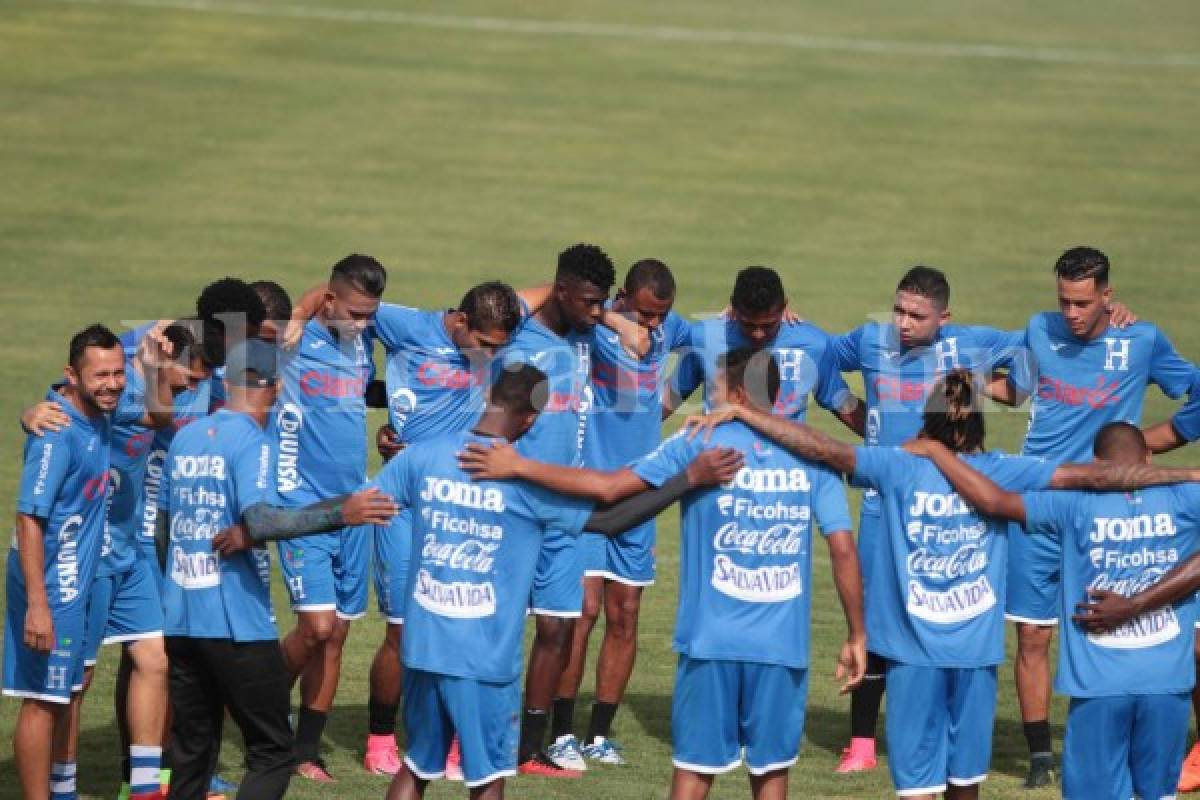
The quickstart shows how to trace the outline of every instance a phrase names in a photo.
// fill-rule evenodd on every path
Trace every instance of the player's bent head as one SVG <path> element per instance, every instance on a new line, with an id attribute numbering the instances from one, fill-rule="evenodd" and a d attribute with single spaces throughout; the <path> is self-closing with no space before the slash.
<path id="1" fill-rule="evenodd" d="M 279 336 L 285 328 L 291 316 L 293 308 L 289 294 L 279 283 L 269 280 L 258 280 L 250 284 L 264 305 L 266 316 L 258 334 L 260 338 L 270 341 L 277 341 Z"/>
<path id="2" fill-rule="evenodd" d="M 224 365 L 225 351 L 236 341 L 245 336 L 256 336 L 266 316 L 266 310 L 260 297 L 250 285 L 238 278 L 226 277 L 207 285 L 196 299 L 196 314 L 203 324 L 201 340 L 206 362 L 213 366 Z"/>
<path id="3" fill-rule="evenodd" d="M 717 393 L 724 402 L 740 405 L 749 405 L 762 410 L 771 411 L 777 398 L 781 382 L 781 375 L 778 363 L 771 351 L 740 348 L 729 351 L 718 356 L 717 363 L 718 370 Z"/>
<path id="4" fill-rule="evenodd" d="M 1150 461 L 1151 453 L 1143 433 L 1138 427 L 1127 422 L 1110 422 L 1099 430 L 1094 441 L 1094 456 L 1099 460 L 1128 464 L 1145 463 Z"/>
<path id="5" fill-rule="evenodd" d="M 548 382 L 545 373 L 532 365 L 520 363 L 506 365 L 492 385 L 490 392 L 490 406 L 499 409 L 515 423 L 514 438 L 518 437 L 532 426 L 539 413 L 547 404 L 549 393 Z"/>
<path id="6" fill-rule="evenodd" d="M 165 373 L 174 395 L 186 390 L 193 390 L 211 374 L 211 367 L 207 361 L 197 339 L 196 330 L 200 327 L 199 320 L 182 320 L 171 324 L 163 330 L 163 337 L 171 344 L 172 350 L 171 363 Z"/>
<path id="7" fill-rule="evenodd" d="M 1074 283 L 1091 280 L 1097 292 L 1108 286 L 1110 264 L 1106 255 L 1098 249 L 1086 246 L 1078 246 L 1067 250 L 1058 259 L 1053 269 L 1059 280 Z"/>
<path id="8" fill-rule="evenodd" d="M 908 270 L 897 285 L 896 291 L 909 293 L 928 299 L 940 311 L 949 307 L 950 295 L 950 287 L 944 272 L 935 268 L 921 265 L 917 265 Z"/>
<path id="9" fill-rule="evenodd" d="M 68 383 L 77 394 L 85 409 L 90 413 L 106 413 L 114 410 L 125 387 L 126 380 L 124 351 L 118 337 L 108 328 L 100 324 L 94 324 L 76 333 L 70 341 L 67 366 L 64 371 Z"/>
<path id="10" fill-rule="evenodd" d="M 780 276 L 773 268 L 760 266 L 752 266 L 743 269 L 737 274 L 730 302 L 733 314 L 743 333 L 755 347 L 761 346 L 772 339 L 779 330 L 787 304 L 787 299 Z"/>
<path id="11" fill-rule="evenodd" d="M 604 312 L 604 305 L 615 280 L 615 268 L 611 259 L 600 247 L 591 244 L 579 243 L 566 248 L 558 255 L 554 289 L 554 296 L 568 324 L 577 331 L 586 332 L 600 322 Z"/>
<path id="12" fill-rule="evenodd" d="M 377 260 L 368 255 L 352 254 L 339 261 L 332 269 L 322 311 L 324 319 L 341 334 L 352 337 L 359 334 L 366 329 L 377 309 L 386 286 L 386 270 Z"/>
<path id="13" fill-rule="evenodd" d="M 981 387 L 973 373 L 964 369 L 956 369 L 945 374 L 934 384 L 927 399 L 923 417 L 922 435 L 940 442 L 953 451 L 963 453 L 979 452 L 983 449 L 986 432 L 982 404 L 983 395 Z"/>
<path id="14" fill-rule="evenodd" d="M 521 321 L 520 300 L 511 286 L 500 281 L 490 281 L 475 286 L 468 290 L 459 303 L 455 317 L 451 322 L 451 337 L 456 345 L 462 350 L 480 350 L 489 356 L 508 342 Z"/>
<path id="15" fill-rule="evenodd" d="M 622 288 L 618 292 L 618 299 L 621 303 L 624 311 L 633 311 L 637 316 L 638 324 L 652 330 L 660 326 L 673 306 L 676 293 L 676 284 L 672 273 L 667 265 L 658 259 L 649 258 L 636 261 L 628 271 Z"/>

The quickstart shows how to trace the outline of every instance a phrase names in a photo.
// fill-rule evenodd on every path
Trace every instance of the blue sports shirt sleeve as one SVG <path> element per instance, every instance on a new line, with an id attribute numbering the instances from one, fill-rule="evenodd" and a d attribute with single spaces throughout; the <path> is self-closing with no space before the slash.
<path id="1" fill-rule="evenodd" d="M 886 480 L 890 464 L 896 459 L 897 455 L 906 455 L 895 447 L 857 446 L 855 450 L 856 459 L 854 472 L 850 476 L 851 485 L 861 488 L 880 488 L 881 481 Z"/>
<path id="2" fill-rule="evenodd" d="M 843 378 L 836 359 L 831 347 L 826 346 L 823 350 L 819 360 L 817 381 L 814 393 L 818 403 L 824 408 L 831 411 L 839 411 L 846 403 L 851 395 L 850 389 Z"/>
<path id="3" fill-rule="evenodd" d="M 1049 488 L 1058 464 L 1049 460 L 1030 456 L 1002 455 L 993 462 L 987 476 L 1003 489 L 1012 492 L 1024 492 L 1041 490 Z"/>
<path id="4" fill-rule="evenodd" d="M 389 460 L 375 477 L 364 484 L 363 489 L 376 488 L 393 499 L 400 507 L 412 507 L 411 484 L 410 475 L 412 471 L 411 464 L 417 450 L 413 448 L 407 448 Z"/>
<path id="5" fill-rule="evenodd" d="M 841 372 L 851 372 L 858 371 L 861 366 L 861 342 L 865 326 L 861 326 L 847 333 L 830 337 L 829 344 L 837 369 Z"/>
<path id="6" fill-rule="evenodd" d="M 686 468 L 701 448 L 696 441 L 689 441 L 683 432 L 679 432 L 661 443 L 657 449 L 635 462 L 631 468 L 638 477 L 655 487 L 660 486 Z"/>
<path id="7" fill-rule="evenodd" d="M 268 483 L 271 463 L 270 447 L 266 439 L 257 441 L 251 440 L 242 445 L 234 457 L 231 476 L 235 491 L 234 518 L 239 521 L 247 509 L 267 499 L 271 494 Z"/>
<path id="8" fill-rule="evenodd" d="M 1177 398 L 1191 390 L 1198 377 L 1197 369 L 1192 363 L 1181 357 L 1165 334 L 1157 328 L 1150 372 L 1150 380 L 1157 385 L 1168 397 Z"/>
<path id="9" fill-rule="evenodd" d="M 813 510 L 822 535 L 827 536 L 837 531 L 853 531 L 844 484 L 841 476 L 824 467 L 818 467 L 812 470 L 814 479 L 811 501 Z"/>
<path id="10" fill-rule="evenodd" d="M 705 344 L 703 333 L 704 329 L 701 322 L 691 324 L 686 349 L 676 368 L 673 383 L 673 387 L 682 399 L 689 398 L 704 381 L 704 355 L 702 351 Z"/>
<path id="11" fill-rule="evenodd" d="M 1076 492 L 1056 491 L 1034 491 L 1025 493 L 1022 497 L 1025 508 L 1026 522 L 1025 529 L 1026 533 L 1054 536 L 1061 536 L 1064 531 L 1070 529 L 1070 518 L 1072 505 L 1076 496 Z"/>
<path id="12" fill-rule="evenodd" d="M 419 320 L 419 310 L 390 303 L 381 303 L 375 313 L 373 330 L 375 335 L 389 354 L 401 348 L 412 337 L 412 327 L 415 321 Z"/>
<path id="13" fill-rule="evenodd" d="M 49 516 L 71 466 L 71 455 L 66 437 L 63 432 L 49 432 L 40 438 L 31 434 L 27 435 L 17 508 L 17 512 L 31 516 L 45 518 Z"/>
<path id="14" fill-rule="evenodd" d="M 1186 441 L 1193 442 L 1200 438 L 1200 383 L 1193 383 L 1188 402 L 1172 417 L 1171 424 L 1178 435 Z"/>
<path id="15" fill-rule="evenodd" d="M 594 507 L 592 502 L 580 498 L 557 494 L 542 487 L 530 484 L 524 484 L 530 506 L 542 526 L 546 529 L 561 531 L 572 536 L 580 534 Z"/>

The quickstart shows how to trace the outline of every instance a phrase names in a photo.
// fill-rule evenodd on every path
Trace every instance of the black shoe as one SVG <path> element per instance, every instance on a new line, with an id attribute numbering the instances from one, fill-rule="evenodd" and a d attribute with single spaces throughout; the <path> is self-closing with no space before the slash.
<path id="1" fill-rule="evenodd" d="M 1031 789 L 1042 788 L 1054 785 L 1055 779 L 1055 765 L 1053 755 L 1045 754 L 1040 754 L 1031 757 L 1028 775 L 1024 783 L 1024 789 Z"/>

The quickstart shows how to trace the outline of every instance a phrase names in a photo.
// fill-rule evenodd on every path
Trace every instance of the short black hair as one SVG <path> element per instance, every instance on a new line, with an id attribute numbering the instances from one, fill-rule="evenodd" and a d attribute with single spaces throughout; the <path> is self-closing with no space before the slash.
<path id="1" fill-rule="evenodd" d="M 944 309 L 948 307 L 950 298 L 950 286 L 944 273 L 938 269 L 926 266 L 918 265 L 908 270 L 897 285 L 896 292 L 903 291 L 918 295 L 926 298 L 939 308 Z"/>
<path id="2" fill-rule="evenodd" d="M 519 298 L 511 286 L 498 280 L 480 284 L 467 291 L 457 309 L 466 315 L 469 328 L 475 331 L 502 330 L 510 334 L 516 329 L 521 319 L 521 310 Z"/>
<path id="3" fill-rule="evenodd" d="M 201 348 L 197 348 L 197 337 L 189 323 L 196 321 L 186 320 L 181 320 L 168 325 L 163 331 L 163 336 L 173 346 L 173 360 L 178 363 L 182 362 L 185 356 L 189 364 L 192 358 L 198 357 L 208 363 Z"/>
<path id="4" fill-rule="evenodd" d="M 330 283 L 341 281 L 346 283 L 356 290 L 374 298 L 382 297 L 385 289 L 387 277 L 386 270 L 381 263 L 371 256 L 360 254 L 351 254 L 334 265 L 331 272 Z"/>
<path id="5" fill-rule="evenodd" d="M 1086 246 L 1078 246 L 1067 250 L 1058 259 L 1054 267 L 1054 272 L 1059 279 L 1072 282 L 1094 279 L 1097 289 L 1108 286 L 1110 264 L 1106 255 L 1097 249 Z"/>
<path id="6" fill-rule="evenodd" d="M 780 391 L 781 375 L 778 363 L 769 349 L 753 350 L 749 348 L 738 348 L 719 355 L 717 362 L 718 369 L 724 373 L 728 392 L 742 386 L 756 405 L 765 408 L 772 408 Z"/>
<path id="7" fill-rule="evenodd" d="M 492 386 L 490 396 L 491 402 L 513 413 L 526 413 L 532 411 L 540 411 L 545 405 L 548 394 L 547 379 L 545 373 L 531 365 L 523 363 L 513 363 L 504 368 Z"/>
<path id="8" fill-rule="evenodd" d="M 259 280 L 250 284 L 264 305 L 267 319 L 274 321 L 286 321 L 290 319 L 293 308 L 289 294 L 279 283 L 269 280 Z"/>
<path id="9" fill-rule="evenodd" d="M 87 348 L 98 348 L 107 350 L 121 347 L 121 341 L 108 327 L 98 323 L 89 326 L 78 332 L 71 338 L 69 346 L 68 363 L 74 370 L 79 370 Z"/>
<path id="10" fill-rule="evenodd" d="M 567 248 L 560 253 L 557 261 L 556 280 L 570 278 L 589 283 L 602 290 L 609 291 L 615 282 L 615 268 L 609 256 L 599 247 L 591 244 L 579 243 Z"/>
<path id="11" fill-rule="evenodd" d="M 1094 454 L 1097 459 L 1106 460 L 1115 460 L 1124 457 L 1135 459 L 1143 458 L 1149 449 L 1143 432 L 1135 425 L 1122 421 L 1107 423 L 1097 434 L 1094 441 Z"/>
<path id="12" fill-rule="evenodd" d="M 626 275 L 624 286 L 626 293 L 631 296 L 644 288 L 648 288 L 658 300 L 668 300 L 674 297 L 676 292 L 676 284 L 672 273 L 667 265 L 659 260 L 651 258 L 640 260 L 633 264 Z"/>
<path id="13" fill-rule="evenodd" d="M 231 277 L 225 277 L 206 286 L 196 299 L 196 315 L 206 323 L 219 322 L 221 317 L 234 314 L 244 314 L 248 326 L 259 326 L 267 316 L 263 302 L 253 288 L 244 281 Z"/>
<path id="14" fill-rule="evenodd" d="M 750 314 L 761 314 L 781 310 L 786 304 L 786 296 L 780 276 L 774 269 L 762 266 L 750 266 L 739 271 L 736 277 L 731 300 L 732 307 L 737 311 Z"/>

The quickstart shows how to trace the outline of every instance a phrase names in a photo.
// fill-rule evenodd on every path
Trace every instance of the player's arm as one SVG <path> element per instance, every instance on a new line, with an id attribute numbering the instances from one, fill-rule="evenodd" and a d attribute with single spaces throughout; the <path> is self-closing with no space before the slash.
<path id="1" fill-rule="evenodd" d="M 320 309 L 321 305 L 328 290 L 328 282 L 322 282 L 306 290 L 300 298 L 294 303 L 292 313 L 284 333 L 282 343 L 285 348 L 292 349 L 298 345 L 303 335 L 304 328 L 308 321 L 314 317 Z"/>
<path id="2" fill-rule="evenodd" d="M 587 531 L 614 537 L 653 518 L 694 488 L 689 472 L 685 469 L 658 487 L 640 492 L 611 505 L 597 507 L 589 517 L 583 528 Z"/>
<path id="3" fill-rule="evenodd" d="M 1187 441 L 1176 429 L 1171 421 L 1164 421 L 1143 430 L 1147 446 L 1151 451 L 1156 454 L 1169 452 L 1185 445 Z"/>
<path id="4" fill-rule="evenodd" d="M 510 443 L 487 444 L 471 441 L 459 455 L 460 467 L 477 480 L 525 480 L 558 493 L 587 498 L 602 504 L 611 504 L 648 489 L 649 484 L 629 468 L 608 471 L 552 465 L 521 456 Z M 692 487 L 711 485 L 732 479 L 742 462 L 742 455 L 732 448 L 714 448 L 705 451 L 695 458 L 686 471 Z"/>
<path id="5" fill-rule="evenodd" d="M 1009 519 L 1025 524 L 1025 508 L 1022 495 L 1006 491 L 986 476 L 973 468 L 943 444 L 933 439 L 918 438 L 905 443 L 904 449 L 910 453 L 930 459 L 965 502 L 985 516 Z"/>
<path id="6" fill-rule="evenodd" d="M 851 393 L 841 409 L 830 412 L 848 428 L 861 437 L 865 436 L 866 424 L 866 407 L 864 401 Z"/>
<path id="7" fill-rule="evenodd" d="M 731 406 L 724 409 L 700 416 L 689 417 L 684 424 L 691 438 L 703 431 L 707 440 L 716 426 L 732 420 L 741 421 L 790 452 L 802 458 L 823 463 L 840 472 L 851 473 L 855 470 L 856 458 L 854 447 L 839 441 L 803 423 L 794 422 L 775 415 L 745 406 Z"/>
<path id="8" fill-rule="evenodd" d="M 1149 464 L 1122 464 L 1100 461 L 1089 463 L 1059 465 L 1053 474 L 1050 485 L 1051 489 L 1076 489 L 1096 491 L 1129 491 L 1160 485 L 1200 481 L 1200 469 L 1184 467 L 1166 467 Z"/>
<path id="9" fill-rule="evenodd" d="M 1089 602 L 1077 604 L 1076 611 L 1072 619 L 1092 632 L 1101 632 L 1113 629 L 1146 612 L 1185 600 L 1200 588 L 1200 553 L 1196 553 L 1166 573 L 1161 580 L 1128 598 L 1110 590 L 1088 589 Z"/>
<path id="10" fill-rule="evenodd" d="M 984 393 L 992 400 L 1007 406 L 1014 407 L 1021 405 L 1027 397 L 1012 381 L 1009 372 L 992 372 L 984 386 Z"/>
<path id="11" fill-rule="evenodd" d="M 605 310 L 602 320 L 602 324 L 617 333 L 622 347 L 631 355 L 639 359 L 643 357 L 651 350 L 651 340 L 649 331 L 635 320 L 610 308 Z"/>
<path id="12" fill-rule="evenodd" d="M 51 653 L 55 640 L 53 622 L 44 581 L 44 535 L 45 521 L 33 515 L 18 513 L 16 517 L 16 529 L 14 533 L 22 576 L 24 580 L 27 608 L 24 623 L 24 646 L 42 654 Z"/>
<path id="13" fill-rule="evenodd" d="M 328 499 L 297 509 L 288 509 L 260 502 L 250 506 L 242 514 L 241 524 L 222 530 L 213 540 L 213 550 L 225 556 L 271 541 L 285 540 L 346 527 L 364 525 L 386 525 L 399 510 L 394 501 L 375 486 L 355 493 Z"/>
<path id="14" fill-rule="evenodd" d="M 839 693 L 845 694 L 861 683 L 866 672 L 866 638 L 863 607 L 863 587 L 857 550 L 852 533 L 848 531 L 835 531 L 825 537 L 829 550 L 834 581 L 847 623 L 847 639 L 842 648 L 838 660 L 836 678 L 844 682 Z"/>

